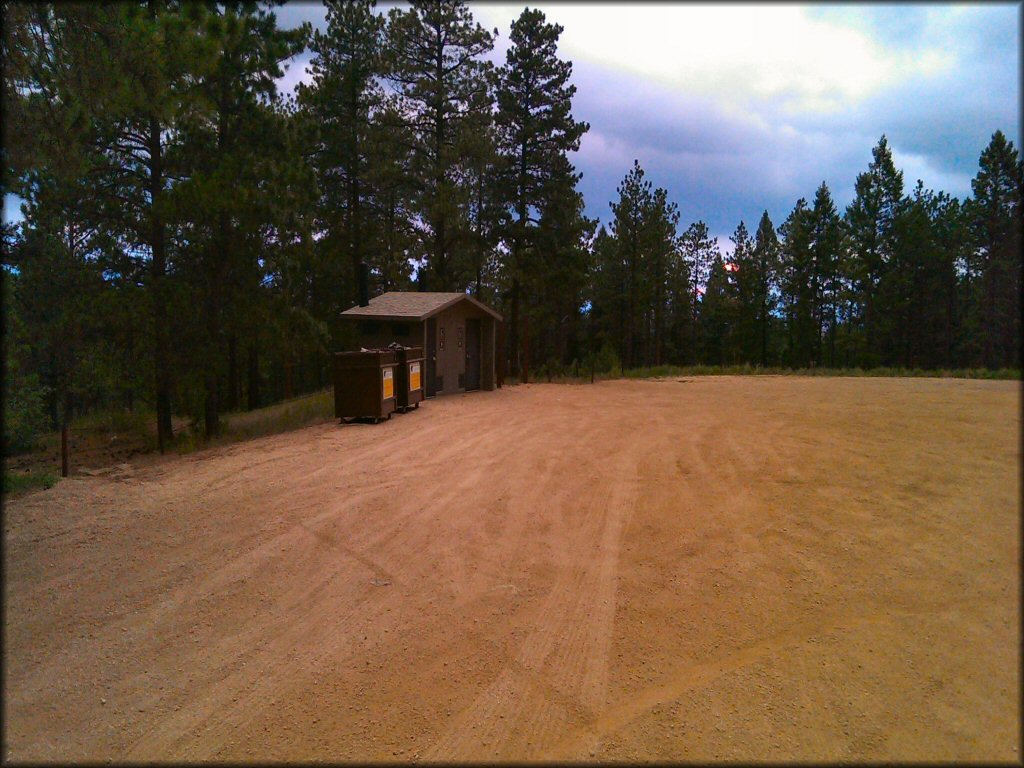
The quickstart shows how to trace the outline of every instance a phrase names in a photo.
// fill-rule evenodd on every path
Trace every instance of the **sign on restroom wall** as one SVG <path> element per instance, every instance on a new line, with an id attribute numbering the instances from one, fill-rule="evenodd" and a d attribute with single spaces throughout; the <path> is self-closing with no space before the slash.
<path id="1" fill-rule="evenodd" d="M 393 367 L 388 367 L 383 369 L 383 399 L 388 399 L 394 397 L 393 376 Z"/>

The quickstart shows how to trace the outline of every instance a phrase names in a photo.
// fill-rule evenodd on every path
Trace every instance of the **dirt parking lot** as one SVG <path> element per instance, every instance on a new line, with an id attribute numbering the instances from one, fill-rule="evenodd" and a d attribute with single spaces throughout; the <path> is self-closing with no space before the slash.
<path id="1" fill-rule="evenodd" d="M 378 426 L 327 424 L 183 457 L 123 465 L 12 501 L 5 508 L 5 760 L 700 760 L 1019 760 L 1020 383 L 929 379 L 839 379 L 749 376 L 524 386 L 438 399 Z"/>

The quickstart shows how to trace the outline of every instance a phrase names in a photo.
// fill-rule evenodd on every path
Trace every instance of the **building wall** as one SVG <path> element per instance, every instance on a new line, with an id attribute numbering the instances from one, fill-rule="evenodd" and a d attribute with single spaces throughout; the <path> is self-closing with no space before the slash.
<path id="1" fill-rule="evenodd" d="M 496 345 L 496 322 L 494 318 L 465 301 L 447 309 L 434 316 L 437 326 L 437 376 L 442 378 L 443 388 L 438 388 L 437 394 L 447 394 L 465 391 L 465 381 L 460 382 L 466 371 L 466 320 L 470 318 L 480 319 L 481 342 L 480 347 L 481 367 L 480 386 L 483 391 L 496 389 L 495 353 Z M 356 323 L 358 344 L 367 349 L 383 349 L 393 342 L 398 342 L 406 346 L 424 346 L 424 354 L 429 357 L 431 351 L 425 348 L 425 322 L 410 321 L 400 324 L 396 322 L 359 319 L 352 319 Z M 397 335 L 401 325 L 407 326 L 408 335 Z M 443 329 L 444 349 L 440 349 Z"/>
<path id="2" fill-rule="evenodd" d="M 488 315 L 481 323 L 481 357 L 482 361 L 481 376 L 481 390 L 494 390 L 496 386 L 496 320 Z"/>
<path id="3" fill-rule="evenodd" d="M 443 388 L 438 388 L 438 394 L 444 394 L 464 391 L 464 381 L 460 386 L 460 376 L 464 377 L 466 369 L 465 349 L 466 319 L 471 318 L 481 319 L 481 389 L 495 389 L 494 365 L 493 318 L 486 313 L 481 311 L 467 301 L 448 309 L 436 315 L 438 344 L 437 355 L 437 375 L 443 378 Z M 444 350 L 441 349 L 442 329 L 444 329 Z"/>
<path id="4" fill-rule="evenodd" d="M 405 346 L 424 346 L 424 328 L 422 323 L 414 321 L 397 322 L 393 321 L 360 320 L 351 322 L 356 322 L 358 344 L 367 349 L 383 349 L 393 342 L 397 342 Z M 365 332 L 366 327 L 376 328 L 376 332 Z M 408 335 L 401 335 L 402 326 L 408 331 Z"/>

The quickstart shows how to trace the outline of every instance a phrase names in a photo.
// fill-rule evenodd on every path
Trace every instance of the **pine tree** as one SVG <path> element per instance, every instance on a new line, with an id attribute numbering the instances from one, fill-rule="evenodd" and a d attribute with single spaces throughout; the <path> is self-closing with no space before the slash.
<path id="1" fill-rule="evenodd" d="M 771 322 L 771 316 L 775 306 L 775 288 L 779 266 L 780 247 L 774 226 L 766 210 L 764 211 L 758 225 L 751 261 L 751 267 L 754 273 L 752 299 L 756 307 L 755 320 L 759 342 L 759 358 L 761 366 L 766 366 L 768 358 L 768 333 Z"/>
<path id="2" fill-rule="evenodd" d="M 567 152 L 578 150 L 581 137 L 590 126 L 571 117 L 571 104 L 576 88 L 570 82 L 572 63 L 558 58 L 557 44 L 563 29 L 560 25 L 547 23 L 541 11 L 526 8 L 512 25 L 505 65 L 498 73 L 496 126 L 500 149 L 505 162 L 507 186 L 506 196 L 512 213 L 508 235 L 510 246 L 508 271 L 511 277 L 511 328 L 510 339 L 514 361 L 518 358 L 520 314 L 524 279 L 532 272 L 530 262 L 537 249 L 537 239 L 542 207 L 551 207 L 556 196 L 562 196 L 561 206 L 567 211 L 573 208 L 574 187 L 579 177 L 567 159 Z M 575 216 L 561 217 L 571 228 Z M 574 237 L 568 230 L 560 235 L 569 241 Z"/>
<path id="3" fill-rule="evenodd" d="M 250 2 L 213 11 L 204 29 L 213 52 L 211 65 L 197 84 L 206 108 L 193 110 L 183 122 L 183 142 L 186 148 L 188 180 L 182 183 L 179 193 L 191 225 L 191 264 L 194 296 L 201 297 L 200 312 L 205 333 L 203 374 L 205 435 L 209 438 L 220 432 L 221 388 L 221 362 L 224 358 L 224 328 L 236 297 L 228 289 L 237 282 L 238 262 L 248 256 L 236 247 L 240 226 L 271 171 L 267 159 L 273 157 L 274 117 L 263 114 L 277 98 L 275 80 L 283 74 L 282 64 L 303 50 L 309 27 L 285 31 L 277 28 L 275 16 Z M 238 389 L 233 379 L 226 388 L 233 393 Z"/>
<path id="4" fill-rule="evenodd" d="M 815 328 L 812 360 L 818 365 L 824 363 L 823 344 L 826 334 L 828 339 L 828 365 L 835 365 L 835 344 L 841 288 L 840 263 L 843 240 L 843 226 L 827 185 L 823 180 L 817 191 L 810 214 L 810 239 L 812 316 Z"/>
<path id="5" fill-rule="evenodd" d="M 74 413 L 87 398 L 91 383 L 86 372 L 96 341 L 99 319 L 96 309 L 100 292 L 106 288 L 102 280 L 102 261 L 97 257 L 104 244 L 103 234 L 84 217 L 84 209 L 73 207 L 66 196 L 70 190 L 38 178 L 37 185 L 24 207 L 23 237 L 16 241 L 8 262 L 14 269 L 14 275 L 4 275 L 16 284 L 14 313 L 30 334 L 30 347 L 25 351 L 26 365 L 20 373 L 36 372 L 52 428 L 67 427 Z"/>
<path id="6" fill-rule="evenodd" d="M 64 162 L 61 155 L 80 163 L 79 183 L 88 184 L 90 204 L 108 229 L 117 232 L 146 265 L 144 280 L 152 312 L 151 329 L 158 443 L 163 451 L 172 437 L 171 419 L 173 366 L 170 343 L 172 321 L 178 319 L 168 310 L 174 286 L 168 283 L 172 262 L 171 228 L 175 217 L 175 184 L 183 175 L 180 126 L 184 116 L 200 104 L 194 84 L 210 67 L 211 47 L 204 28 L 209 12 L 205 6 L 173 4 L 152 0 L 144 4 L 102 5 L 40 5 L 22 19 L 24 35 L 12 48 L 25 79 L 21 86 L 28 122 L 19 133 L 34 136 L 34 151 L 27 153 L 36 169 Z"/>
<path id="7" fill-rule="evenodd" d="M 601 225 L 596 235 L 591 249 L 593 264 L 591 272 L 589 297 L 591 305 L 590 316 L 593 337 L 590 352 L 595 353 L 603 344 L 613 348 L 620 362 L 625 357 L 628 271 L 615 238 Z"/>
<path id="8" fill-rule="evenodd" d="M 529 272 L 523 276 L 524 295 L 537 297 L 535 304 L 523 306 L 533 321 L 534 334 L 526 342 L 533 359 L 545 361 L 550 371 L 569 362 L 569 349 L 578 342 L 584 293 L 589 276 L 590 244 L 597 223 L 585 217 L 583 197 L 575 188 L 577 176 L 566 159 L 555 156 L 554 161 L 561 164 L 561 169 L 556 168 L 544 190 L 544 196 L 538 207 L 539 220 L 530 251 Z"/>
<path id="9" fill-rule="evenodd" d="M 28 203 L 25 268 L 41 286 L 64 287 L 56 293 L 43 289 L 38 298 L 51 297 L 54 306 L 41 306 L 36 318 L 47 327 L 67 330 L 67 342 L 49 359 L 52 419 L 61 411 L 66 428 L 77 387 L 75 377 L 83 333 L 93 325 L 84 319 L 60 325 L 41 318 L 60 318 L 76 306 L 85 313 L 74 276 L 101 272 L 102 242 L 125 237 L 118 247 L 129 248 L 140 242 L 149 248 L 150 264 L 147 287 L 151 295 L 160 449 L 170 437 L 170 377 L 167 342 L 167 314 L 160 282 L 164 273 L 163 224 L 167 216 L 164 183 L 154 188 L 154 177 L 164 181 L 166 170 L 162 154 L 152 155 L 154 143 L 162 150 L 166 137 L 151 129 L 158 115 L 173 110 L 180 60 L 166 51 L 139 51 L 147 41 L 146 32 L 161 26 L 156 6 L 145 10 L 135 6 L 42 5 L 10 8 L 4 19 L 10 25 L 4 38 L 5 88 L 14 151 L 4 159 L 16 176 L 14 188 Z M 149 162 L 123 174 L 116 160 L 122 156 L 145 157 Z M 130 80 L 123 72 L 130 64 L 146 71 L 146 81 Z M 160 31 L 163 40 L 173 42 L 186 24 Z M 130 122 L 144 110 L 144 122 Z"/>
<path id="10" fill-rule="evenodd" d="M 711 262 L 708 278 L 702 298 L 700 315 L 701 337 L 701 362 L 710 365 L 720 365 L 736 361 L 728 359 L 728 354 L 736 316 L 736 298 L 720 253 L 716 253 Z"/>
<path id="11" fill-rule="evenodd" d="M 679 238 L 677 232 L 680 216 L 677 205 L 668 201 L 668 191 L 660 187 L 654 190 L 650 212 L 651 219 L 647 227 L 647 246 L 650 250 L 648 261 L 649 271 L 648 281 L 652 289 L 650 297 L 652 312 L 651 323 L 653 327 L 653 354 L 648 354 L 645 362 L 660 366 L 663 361 L 665 341 L 665 328 L 668 311 L 667 303 L 673 258 L 679 248 Z"/>
<path id="12" fill-rule="evenodd" d="M 372 0 L 327 0 L 326 31 L 314 33 L 310 46 L 313 56 L 310 61 L 311 84 L 301 84 L 298 90 L 299 103 L 318 130 L 311 154 L 321 196 L 316 228 L 347 258 L 351 305 L 358 301 L 357 275 L 360 263 L 366 259 L 371 225 L 367 220 L 374 193 L 371 183 L 370 147 L 374 140 L 374 119 L 385 97 L 379 78 L 385 73 L 385 20 L 375 12 Z"/>
<path id="13" fill-rule="evenodd" d="M 459 277 L 458 283 L 472 286 L 473 293 L 479 296 L 486 290 L 489 294 L 495 291 L 499 257 L 498 246 L 508 221 L 508 202 L 505 182 L 506 160 L 500 153 L 499 131 L 495 123 L 496 114 L 489 111 L 481 111 L 468 115 L 466 127 L 459 139 L 459 155 L 462 159 L 460 182 L 466 188 L 467 198 L 465 219 L 469 229 L 467 236 L 460 244 L 461 256 L 459 266 L 465 274 Z M 484 100 L 493 101 L 490 85 Z"/>
<path id="14" fill-rule="evenodd" d="M 974 292 L 973 310 L 978 313 L 982 358 L 987 367 L 1019 367 L 1021 336 L 1020 316 L 1021 274 L 1022 181 L 1024 174 L 1017 150 L 1001 131 L 996 131 L 980 157 L 978 174 L 972 182 L 973 198 L 967 205 L 975 250 L 971 262 L 971 274 L 977 276 L 978 285 Z"/>
<path id="15" fill-rule="evenodd" d="M 958 233 L 959 206 L 945 194 L 934 194 L 919 181 L 897 221 L 896 230 L 898 247 L 905 274 L 904 302 L 900 309 L 905 330 L 899 355 L 899 363 L 906 368 L 922 367 L 929 368 L 952 366 L 956 317 L 956 262 L 963 248 L 957 242 L 963 239 Z"/>
<path id="16" fill-rule="evenodd" d="M 717 242 L 710 237 L 707 226 L 703 221 L 697 221 L 690 225 L 682 237 L 683 257 L 686 261 L 691 280 L 692 302 L 692 327 L 695 335 L 692 341 L 694 350 L 704 349 L 704 345 L 701 335 L 705 326 L 699 321 L 703 306 L 702 297 L 705 293 L 714 260 L 720 257 Z"/>
<path id="17" fill-rule="evenodd" d="M 894 223 L 898 215 L 903 197 L 903 174 L 895 168 L 885 135 L 872 151 L 873 158 L 867 171 L 858 175 L 855 186 L 856 196 L 846 211 L 845 220 L 850 239 L 852 280 L 855 294 L 857 321 L 862 328 L 864 348 L 859 363 L 873 366 L 880 361 L 888 342 L 886 337 L 887 309 L 879 295 L 880 285 L 894 258 Z"/>
<path id="18" fill-rule="evenodd" d="M 368 223 L 372 230 L 365 239 L 377 243 L 376 248 L 367 242 L 370 262 L 380 276 L 379 291 L 408 290 L 412 285 L 411 261 L 418 255 L 416 231 L 413 226 L 415 203 L 415 185 L 412 176 L 412 129 L 404 123 L 394 100 L 384 100 L 376 114 L 376 119 L 368 135 L 367 184 L 374 194 L 367 202 L 371 206 L 372 214 Z"/>
<path id="19" fill-rule="evenodd" d="M 754 242 L 742 220 L 730 238 L 733 244 L 733 253 L 726 267 L 729 271 L 727 277 L 730 285 L 735 288 L 736 310 L 734 336 L 729 355 L 735 361 L 742 360 L 745 364 L 758 360 L 759 346 L 757 315 L 758 276 Z"/>
<path id="20" fill-rule="evenodd" d="M 691 364 L 697 362 L 697 350 L 695 344 L 695 338 L 692 282 L 688 263 L 683 252 L 681 237 L 676 236 L 673 249 L 669 252 L 666 267 L 666 359 L 675 364 Z"/>
<path id="21" fill-rule="evenodd" d="M 781 302 L 786 315 L 787 331 L 786 360 L 791 367 L 807 367 L 812 364 L 817 333 L 814 315 L 814 299 L 813 256 L 811 250 L 811 211 L 802 197 L 797 203 L 779 230 L 781 238 L 780 259 L 780 280 Z"/>
<path id="22" fill-rule="evenodd" d="M 415 214 L 418 219 L 426 257 L 420 273 L 432 290 L 451 290 L 460 287 L 450 263 L 456 243 L 469 237 L 465 223 L 465 210 L 468 204 L 468 191 L 460 184 L 458 147 L 471 114 L 490 111 L 488 75 L 492 65 L 481 58 L 493 48 L 493 35 L 475 22 L 467 5 L 459 0 L 413 0 L 408 10 L 392 9 L 389 13 L 389 77 L 400 99 L 400 113 L 406 116 L 412 142 L 412 177 L 417 185 Z"/>
<path id="23" fill-rule="evenodd" d="M 629 367 L 638 366 L 639 321 L 638 312 L 646 293 L 647 231 L 654 200 L 650 182 L 644 179 L 645 174 L 638 161 L 634 159 L 634 165 L 617 188 L 618 201 L 610 204 L 613 214 L 612 233 L 620 253 L 620 259 L 625 268 L 625 342 L 623 364 Z"/>

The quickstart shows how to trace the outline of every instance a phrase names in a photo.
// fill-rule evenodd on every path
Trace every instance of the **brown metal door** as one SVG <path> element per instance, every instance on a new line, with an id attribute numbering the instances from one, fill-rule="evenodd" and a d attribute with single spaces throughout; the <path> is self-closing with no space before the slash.
<path id="1" fill-rule="evenodd" d="M 466 319 L 466 367 L 465 390 L 478 390 L 480 386 L 481 362 L 480 358 L 481 338 L 481 323 L 479 319 Z"/>
<path id="2" fill-rule="evenodd" d="M 434 397 L 436 393 L 437 344 L 437 333 L 436 318 L 430 318 L 426 320 L 426 333 L 424 354 L 425 356 L 425 378 L 424 385 L 426 397 Z"/>

